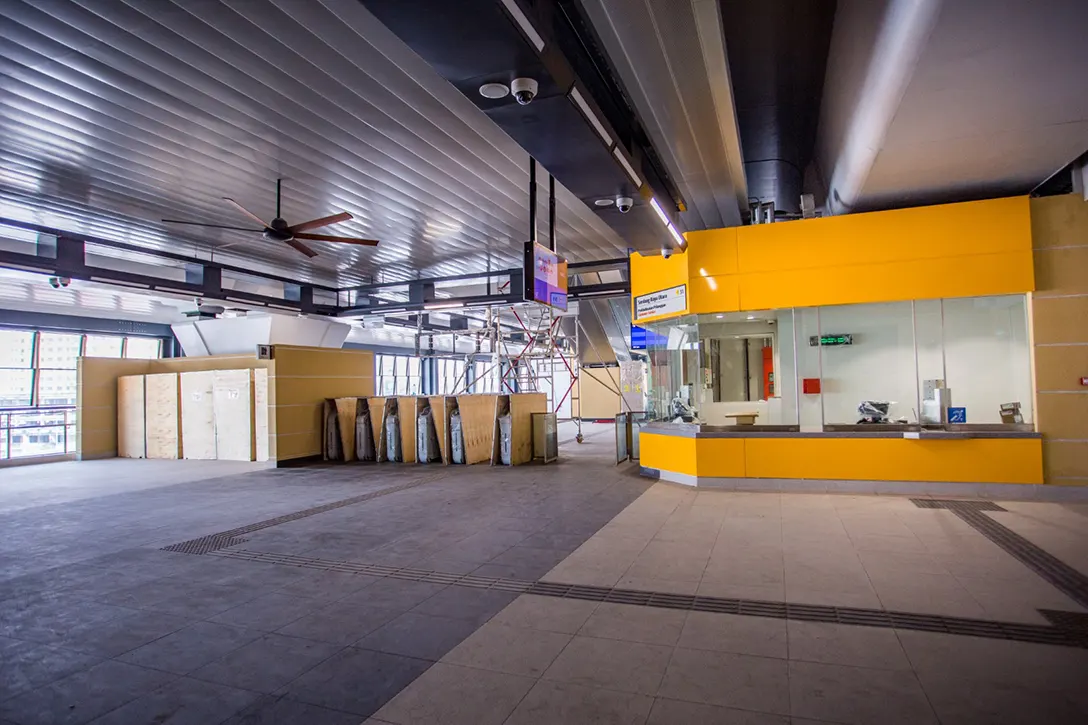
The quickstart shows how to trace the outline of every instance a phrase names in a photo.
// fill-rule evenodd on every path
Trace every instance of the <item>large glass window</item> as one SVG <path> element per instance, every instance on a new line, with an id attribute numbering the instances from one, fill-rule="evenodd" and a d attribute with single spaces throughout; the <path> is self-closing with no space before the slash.
<path id="1" fill-rule="evenodd" d="M 377 388 L 378 394 L 387 396 L 402 395 L 419 395 L 421 390 L 420 358 L 407 356 L 378 354 L 376 368 L 378 372 Z"/>
<path id="2" fill-rule="evenodd" d="M 127 357 L 151 358 L 161 355 L 161 340 L 157 338 L 129 337 L 0 328 L 0 460 L 9 458 L 74 452 L 76 448 L 77 365 L 80 356 L 120 358 L 125 350 Z"/>
<path id="3" fill-rule="evenodd" d="M 688 316 L 648 325 L 649 390 L 655 419 L 718 425 L 746 424 L 799 426 L 804 431 L 834 430 L 844 426 L 873 425 L 945 427 L 960 424 L 1030 424 L 1032 420 L 1032 380 L 1025 296 L 1005 296 L 848 305 L 748 313 Z"/>

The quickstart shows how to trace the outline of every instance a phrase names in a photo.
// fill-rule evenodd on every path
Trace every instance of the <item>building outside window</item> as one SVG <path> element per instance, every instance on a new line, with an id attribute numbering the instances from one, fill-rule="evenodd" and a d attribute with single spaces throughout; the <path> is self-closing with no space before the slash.
<path id="1" fill-rule="evenodd" d="M 0 460 L 19 457 L 68 453 L 75 452 L 76 444 L 77 361 L 79 357 L 140 358 L 147 359 L 160 357 L 162 341 L 158 338 L 70 333 L 22 329 L 0 328 Z"/>

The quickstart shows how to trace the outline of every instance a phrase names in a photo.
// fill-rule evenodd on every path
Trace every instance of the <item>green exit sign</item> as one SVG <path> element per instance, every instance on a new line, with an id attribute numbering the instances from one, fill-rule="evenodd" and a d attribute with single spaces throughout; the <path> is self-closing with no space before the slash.
<path id="1" fill-rule="evenodd" d="M 834 334 L 832 335 L 810 336 L 809 340 L 810 346 L 840 346 L 853 344 L 853 334 Z"/>

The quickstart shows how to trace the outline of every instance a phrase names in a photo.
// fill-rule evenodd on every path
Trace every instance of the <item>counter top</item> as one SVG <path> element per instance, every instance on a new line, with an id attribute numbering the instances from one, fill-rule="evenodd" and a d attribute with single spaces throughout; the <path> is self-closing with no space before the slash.
<path id="1" fill-rule="evenodd" d="M 643 425 L 640 432 L 689 438 L 842 438 L 860 439 L 865 438 L 936 440 L 999 439 L 1032 439 L 1042 437 L 1038 432 L 1019 430 L 995 430 L 992 426 L 974 430 L 930 430 L 907 427 L 897 430 L 888 430 L 888 426 L 879 426 L 880 430 L 821 431 L 802 431 L 796 426 L 739 425 L 735 426 L 715 426 L 690 423 L 668 423 L 658 422 Z"/>

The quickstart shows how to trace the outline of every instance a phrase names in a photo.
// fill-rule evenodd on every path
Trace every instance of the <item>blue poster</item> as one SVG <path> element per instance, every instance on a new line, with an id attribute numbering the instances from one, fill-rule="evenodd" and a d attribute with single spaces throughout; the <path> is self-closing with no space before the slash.
<path id="1" fill-rule="evenodd" d="M 956 423 L 963 424 L 967 422 L 966 417 L 966 407 L 948 407 L 948 417 L 949 423 Z"/>

